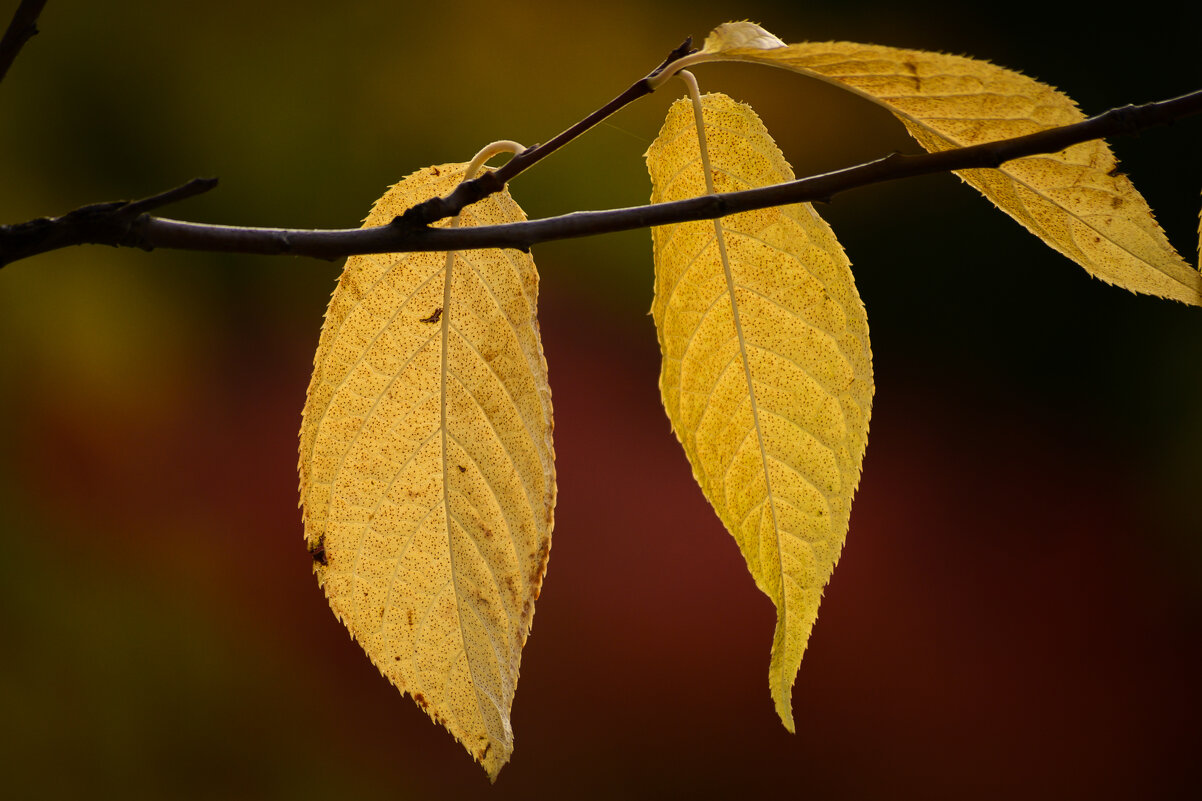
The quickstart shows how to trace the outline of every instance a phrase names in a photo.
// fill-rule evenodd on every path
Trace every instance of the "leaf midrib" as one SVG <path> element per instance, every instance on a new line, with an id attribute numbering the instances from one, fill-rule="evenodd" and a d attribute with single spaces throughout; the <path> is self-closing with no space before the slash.
<path id="1" fill-rule="evenodd" d="M 725 235 L 721 218 L 713 219 L 716 241 L 726 283 L 740 355 L 742 361 L 754 428 L 760 453 L 766 493 L 772 521 L 773 534 L 777 546 L 775 565 L 779 580 L 778 627 L 787 631 L 788 605 L 784 590 L 784 573 L 781 538 L 763 433 L 760 423 L 746 340 L 741 322 L 735 290 L 735 284 L 726 247 Z M 705 131 L 705 122 L 702 102 L 694 84 L 690 84 L 701 165 L 708 194 L 715 194 L 713 171 L 709 156 Z M 757 543 L 762 541 L 762 537 L 757 537 Z"/>
<path id="2" fill-rule="evenodd" d="M 455 251 L 447 251 L 444 273 L 443 312 L 441 318 L 440 398 L 441 460 L 445 528 L 451 579 L 456 600 L 456 613 L 462 647 L 473 687 L 473 694 L 482 725 L 492 739 L 496 739 L 488 724 L 488 719 L 483 711 L 473 661 L 466 651 L 467 638 L 463 626 L 463 616 L 459 601 L 460 596 L 452 535 L 452 523 L 449 481 L 447 398 L 452 282 Z M 457 216 L 448 227 L 456 227 L 459 221 Z"/>

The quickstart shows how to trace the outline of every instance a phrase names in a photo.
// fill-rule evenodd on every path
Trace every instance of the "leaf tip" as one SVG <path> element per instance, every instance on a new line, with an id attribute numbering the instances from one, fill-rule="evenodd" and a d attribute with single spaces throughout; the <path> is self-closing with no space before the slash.
<path id="1" fill-rule="evenodd" d="M 500 771 L 507 764 L 512 753 L 512 747 L 507 749 L 503 748 L 493 749 L 493 742 L 486 743 L 482 750 L 474 756 L 486 773 L 491 784 L 495 784 Z"/>
<path id="2" fill-rule="evenodd" d="M 796 734 L 796 730 L 791 707 L 791 688 L 785 694 L 784 699 L 776 698 L 776 710 L 785 729 L 791 734 Z"/>
<path id="3" fill-rule="evenodd" d="M 778 652 L 774 643 L 769 679 L 770 689 L 776 711 L 785 729 L 791 734 L 796 734 L 796 729 L 792 709 L 792 689 L 800 663 L 800 657 L 796 666 L 792 671 L 787 670 L 783 664 L 778 664 Z"/>

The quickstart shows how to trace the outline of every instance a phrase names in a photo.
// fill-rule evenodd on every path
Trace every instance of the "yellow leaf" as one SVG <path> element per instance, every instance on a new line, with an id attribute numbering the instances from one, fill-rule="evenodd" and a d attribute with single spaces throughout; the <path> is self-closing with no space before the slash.
<path id="1" fill-rule="evenodd" d="M 792 732 L 791 691 L 819 605 L 846 536 L 851 501 L 860 477 L 873 389 L 867 321 L 848 262 L 833 234 L 808 203 L 737 214 L 720 220 L 654 227 L 655 297 L 652 309 L 663 356 L 660 386 L 666 410 L 702 490 L 737 543 L 756 582 L 778 608 L 768 683 L 781 719 Z M 793 172 L 751 108 L 718 93 L 702 100 L 715 191 L 734 191 L 792 180 Z M 691 103 L 675 102 L 647 157 L 655 203 L 694 197 L 708 192 Z"/>
<path id="2" fill-rule="evenodd" d="M 1030 78 L 979 60 L 937 53 L 844 42 L 806 43 L 773 46 L 773 37 L 749 22 L 720 25 L 707 39 L 701 52 L 688 58 L 689 63 L 719 60 L 759 62 L 812 76 L 851 91 L 889 109 L 925 149 L 935 152 L 1028 134 L 1082 120 L 1084 116 L 1069 97 Z M 1125 176 L 1117 173 L 1117 161 L 1104 141 L 1093 140 L 1056 153 L 1013 160 L 996 169 L 967 170 L 956 173 L 1047 244 L 1084 267 L 1092 276 L 1130 290 L 1202 306 L 1202 275 L 1186 263 L 1168 241 L 1147 204 Z"/>
<path id="3" fill-rule="evenodd" d="M 538 278 L 532 258 L 518 251 L 493 249 L 460 252 L 371 255 L 350 257 L 333 295 L 321 334 L 300 435 L 300 487 L 306 538 L 316 573 L 333 610 L 384 675 L 450 731 L 494 779 L 512 752 L 511 710 L 521 656 L 546 568 L 555 499 L 550 394 L 536 316 Z M 447 164 L 421 170 L 392 187 L 374 206 L 365 225 L 382 225 L 423 199 L 447 194 L 460 182 L 467 164 Z M 491 225 L 525 220 L 521 210 L 506 191 L 472 205 L 461 214 L 461 225 Z"/>

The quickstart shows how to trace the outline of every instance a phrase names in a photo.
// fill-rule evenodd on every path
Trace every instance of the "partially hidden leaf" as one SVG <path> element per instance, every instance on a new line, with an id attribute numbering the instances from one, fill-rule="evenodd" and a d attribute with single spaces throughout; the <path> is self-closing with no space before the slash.
<path id="1" fill-rule="evenodd" d="M 351 256 L 332 296 L 318 346 L 300 434 L 300 488 L 306 538 L 316 574 L 333 610 L 383 674 L 454 735 L 494 779 L 514 749 L 510 715 L 521 656 L 546 568 L 556 498 L 550 394 L 536 316 L 538 277 L 531 256 L 512 249 Z M 395 185 L 374 205 L 365 225 L 383 225 L 419 201 L 449 193 L 462 179 L 466 164 L 448 164 L 423 169 Z M 491 225 L 525 220 L 523 212 L 505 191 L 464 209 L 460 225 Z"/>
<path id="2" fill-rule="evenodd" d="M 890 110 L 925 149 L 934 152 L 1018 136 L 1081 121 L 1085 117 L 1070 98 L 1043 83 L 987 62 L 954 55 L 845 42 L 785 44 L 750 22 L 723 24 L 709 35 L 701 52 L 689 58 L 691 63 L 718 60 L 757 62 L 801 73 L 849 90 Z M 1008 161 L 998 169 L 961 170 L 957 174 L 1035 235 L 1103 281 L 1131 290 L 1202 306 L 1202 274 L 1188 265 L 1170 244 L 1145 201 L 1126 176 L 1118 173 L 1116 159 L 1104 141 L 1092 140 L 1055 153 Z"/>
<path id="3" fill-rule="evenodd" d="M 873 385 L 867 321 L 848 261 L 830 229 L 808 203 L 735 214 L 717 221 L 690 222 L 654 228 L 655 296 L 652 311 L 662 352 L 661 393 L 668 415 L 703 492 L 738 545 L 757 584 L 778 608 L 768 684 L 784 726 L 794 731 L 790 695 L 822 595 L 842 548 L 864 455 Z M 754 112 L 724 95 L 711 93 L 702 99 L 714 191 L 735 191 L 792 180 L 792 170 Z M 653 185 L 652 202 L 668 202 L 707 193 L 693 110 L 688 100 L 676 101 L 646 158 Z"/>

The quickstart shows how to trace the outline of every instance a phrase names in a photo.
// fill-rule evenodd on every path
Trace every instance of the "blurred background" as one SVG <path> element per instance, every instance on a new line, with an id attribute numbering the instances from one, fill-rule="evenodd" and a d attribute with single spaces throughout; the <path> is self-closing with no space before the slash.
<path id="1" fill-rule="evenodd" d="M 0 772 L 14 797 L 239 798 L 704 798 L 743 797 L 1168 798 L 1198 788 L 1193 738 L 1202 709 L 1202 520 L 1197 481 L 1202 455 L 1202 312 L 1104 286 L 1033 238 L 952 176 L 937 176 L 855 191 L 822 208 L 852 258 L 872 329 L 877 389 L 868 454 L 848 538 L 795 687 L 796 736 L 776 720 L 766 684 L 774 612 L 695 484 L 658 399 L 648 232 L 539 246 L 542 329 L 554 395 L 560 485 L 553 553 L 513 708 L 517 751 L 493 788 L 456 742 L 385 682 L 333 617 L 311 574 L 296 504 L 296 434 L 323 312 L 341 265 L 301 259 L 80 248 L 40 256 L 0 270 L 0 672 Z M 841 39 L 969 54 L 1022 70 L 1070 93 L 1087 112 L 1174 96 L 1202 86 L 1196 48 L 1202 5 L 1148 0 L 1122 15 L 1067 11 L 1080 4 L 1018 1 L 995 7 L 943 2 L 627 2 L 266 3 L 49 0 L 36 36 L 0 86 L 0 222 L 59 214 L 86 202 L 147 196 L 196 176 L 220 176 L 219 189 L 166 211 L 169 216 L 218 223 L 300 227 L 354 227 L 387 185 L 425 165 L 464 160 L 494 138 L 540 143 L 643 76 L 683 39 L 731 19 L 753 18 L 787 41 Z M 745 64 L 699 67 L 701 86 L 753 103 L 800 175 L 916 148 L 885 112 L 813 81 Z M 614 118 L 510 187 L 531 216 L 644 203 L 650 192 L 642 157 L 679 88 L 672 86 Z M 1113 142 L 1119 157 L 1188 261 L 1196 258 L 1202 119 Z"/>

